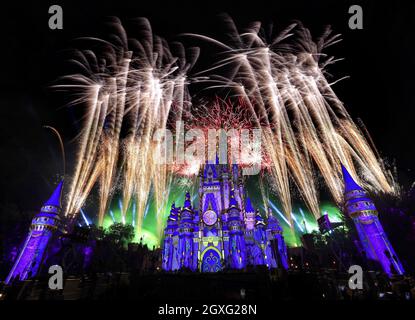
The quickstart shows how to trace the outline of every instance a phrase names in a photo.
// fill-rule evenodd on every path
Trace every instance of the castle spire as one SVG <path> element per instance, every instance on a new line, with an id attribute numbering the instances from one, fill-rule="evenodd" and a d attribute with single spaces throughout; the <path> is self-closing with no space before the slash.
<path id="1" fill-rule="evenodd" d="M 38 273 L 41 264 L 46 253 L 49 242 L 50 242 L 55 231 L 57 231 L 60 225 L 60 219 L 59 215 L 61 208 L 61 201 L 63 182 L 62 180 L 55 189 L 52 195 L 41 208 L 40 212 L 33 218 L 28 234 L 21 250 L 10 272 L 5 281 L 8 285 L 13 279 L 17 278 L 24 281 L 30 277 L 35 277 Z"/>
<path id="2" fill-rule="evenodd" d="M 185 200 L 184 203 L 183 207 L 181 211 L 180 218 L 181 221 L 188 220 L 192 220 L 193 218 L 193 211 L 191 201 L 190 193 L 188 192 L 186 192 Z"/>
<path id="3" fill-rule="evenodd" d="M 65 181 L 61 180 L 50 197 L 44 204 L 41 210 L 42 212 L 44 208 L 49 207 L 54 207 L 59 209 L 60 210 L 62 206 L 61 203 L 63 184 L 63 182 Z"/>
<path id="4" fill-rule="evenodd" d="M 179 209 L 175 207 L 175 202 L 173 202 L 168 219 L 170 221 L 176 221 L 178 219 L 178 215 Z"/>
<path id="5" fill-rule="evenodd" d="M 356 183 L 343 165 L 342 166 L 343 176 L 345 185 L 344 196 L 345 204 L 345 208 L 348 215 L 354 222 L 360 241 L 364 250 L 364 254 L 371 260 L 377 261 L 382 267 L 385 273 L 390 276 L 395 273 L 402 275 L 404 272 L 403 268 L 378 218 L 378 212 L 373 201 L 361 187 Z"/>
<path id="6" fill-rule="evenodd" d="M 257 222 L 255 224 L 256 226 L 261 225 L 261 226 L 265 225 L 264 220 L 261 215 L 258 209 L 256 211 L 255 221 Z"/>
<path id="7" fill-rule="evenodd" d="M 247 197 L 246 200 L 245 211 L 248 212 L 255 212 L 255 211 L 252 205 L 251 201 L 249 197 Z"/>
<path id="8" fill-rule="evenodd" d="M 254 229 L 255 223 L 255 211 L 252 205 L 251 201 L 249 197 L 246 197 L 245 210 L 245 220 L 246 228 L 247 230 L 251 230 Z"/>
<path id="9" fill-rule="evenodd" d="M 229 208 L 234 207 L 238 208 L 238 204 L 235 198 L 234 189 L 233 187 L 230 192 L 230 197 Z"/>
<path id="10" fill-rule="evenodd" d="M 188 192 L 186 192 L 184 206 L 184 210 L 185 208 L 187 209 L 191 209 L 191 204 L 190 193 Z"/>
<path id="11" fill-rule="evenodd" d="M 355 181 L 343 164 L 341 164 L 342 171 L 345 188 L 345 193 L 347 193 L 353 190 L 363 190 Z"/>

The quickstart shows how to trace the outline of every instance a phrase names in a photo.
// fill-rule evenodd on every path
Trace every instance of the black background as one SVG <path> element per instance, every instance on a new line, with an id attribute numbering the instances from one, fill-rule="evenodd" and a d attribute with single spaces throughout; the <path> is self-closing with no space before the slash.
<path id="1" fill-rule="evenodd" d="M 355 120 L 361 119 L 368 129 L 381 155 L 397 165 L 399 172 L 399 181 L 408 187 L 415 179 L 413 168 L 414 154 L 413 133 L 414 124 L 415 82 L 412 77 L 415 72 L 415 3 L 390 1 L 384 3 L 379 1 L 262 1 L 236 2 L 214 1 L 105 1 L 55 1 L 12 2 L 1 1 L 0 98 L 0 206 L 13 203 L 23 210 L 39 208 L 52 190 L 62 166 L 58 145 L 53 135 L 41 126 L 50 125 L 57 128 L 63 136 L 67 151 L 68 169 L 74 160 L 74 138 L 80 129 L 77 113 L 63 106 L 66 99 L 49 88 L 59 76 L 66 74 L 67 50 L 75 45 L 73 40 L 78 37 L 101 35 L 107 16 L 117 16 L 124 21 L 136 17 L 148 17 L 155 33 L 170 40 L 179 40 L 176 35 L 183 32 L 201 33 L 220 38 L 223 32 L 218 14 L 224 12 L 232 16 L 238 25 L 242 27 L 248 22 L 255 20 L 273 24 L 279 29 L 284 29 L 292 20 L 301 20 L 311 31 L 314 37 L 320 36 L 326 25 L 331 25 L 335 32 L 342 34 L 343 41 L 330 49 L 329 53 L 344 60 L 329 68 L 335 79 L 345 76 L 351 77 L 336 84 L 333 88 Z M 353 4 L 362 5 L 364 16 L 364 30 L 352 30 L 348 29 L 349 7 Z M 63 30 L 49 30 L 48 25 L 48 7 L 54 3 L 63 7 Z"/>

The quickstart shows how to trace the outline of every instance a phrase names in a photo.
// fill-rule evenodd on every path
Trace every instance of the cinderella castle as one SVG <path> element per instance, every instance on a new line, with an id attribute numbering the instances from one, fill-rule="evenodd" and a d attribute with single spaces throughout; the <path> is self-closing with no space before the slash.
<path id="1" fill-rule="evenodd" d="M 237 165 L 217 164 L 211 164 L 207 163 L 203 168 L 199 177 L 199 208 L 194 208 L 191 201 L 190 194 L 186 193 L 185 201 L 182 208 L 172 205 L 164 233 L 164 240 L 162 258 L 162 268 L 167 271 L 172 271 L 184 268 L 194 271 L 198 270 L 202 272 L 215 272 L 225 269 L 243 269 L 250 265 L 255 266 L 262 265 L 271 268 L 288 268 L 287 248 L 282 235 L 282 229 L 278 221 L 269 211 L 265 218 L 253 207 L 243 184 L 240 170 Z"/>

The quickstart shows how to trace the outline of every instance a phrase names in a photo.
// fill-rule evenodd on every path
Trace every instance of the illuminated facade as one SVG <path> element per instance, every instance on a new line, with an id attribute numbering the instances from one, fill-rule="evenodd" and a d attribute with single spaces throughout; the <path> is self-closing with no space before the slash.
<path id="1" fill-rule="evenodd" d="M 391 244 L 388 239 L 378 218 L 378 212 L 372 200 L 368 197 L 366 193 L 353 179 L 344 166 L 342 166 L 343 175 L 345 186 L 345 203 L 347 213 L 354 223 L 359 237 L 365 253 L 368 259 L 376 261 L 380 264 L 385 273 L 389 275 L 396 274 L 402 275 L 404 272 L 403 268 Z"/>
<path id="2" fill-rule="evenodd" d="M 58 228 L 60 224 L 60 219 L 59 214 L 61 210 L 61 197 L 63 182 L 60 182 L 52 195 L 46 203 L 42 207 L 40 211 L 33 219 L 29 231 L 22 248 L 8 276 L 4 282 L 8 285 L 13 279 L 25 280 L 36 276 L 43 261 L 52 237 L 54 233 Z"/>
<path id="3" fill-rule="evenodd" d="M 255 211 L 246 193 L 240 171 L 237 165 L 230 166 L 217 164 L 207 164 L 203 167 L 199 176 L 199 207 L 197 211 L 192 205 L 190 195 L 186 194 L 185 202 L 182 208 L 172 205 L 171 210 L 164 233 L 162 265 L 164 270 L 172 271 L 184 268 L 194 271 L 198 270 L 202 272 L 215 272 L 225 269 L 243 269 L 250 265 L 254 266 L 263 265 L 269 268 L 288 268 L 287 255 L 287 250 L 282 234 L 282 229 L 277 219 L 269 211 L 265 220 L 258 210 Z"/>

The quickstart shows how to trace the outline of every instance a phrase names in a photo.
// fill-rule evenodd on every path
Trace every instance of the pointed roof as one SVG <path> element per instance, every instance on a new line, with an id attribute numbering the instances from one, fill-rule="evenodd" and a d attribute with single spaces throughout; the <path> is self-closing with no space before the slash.
<path id="1" fill-rule="evenodd" d="M 258 224 L 264 225 L 264 223 L 265 225 L 264 220 L 260 213 L 258 209 L 257 209 L 255 219 L 256 221 L 256 225 L 260 225 Z"/>
<path id="2" fill-rule="evenodd" d="M 249 197 L 246 198 L 245 211 L 248 212 L 255 212 L 255 211 L 252 205 L 251 201 Z"/>
<path id="3" fill-rule="evenodd" d="M 184 205 L 183 208 L 184 209 L 191 209 L 191 204 L 190 193 L 188 192 L 186 192 Z"/>
<path id="4" fill-rule="evenodd" d="M 272 214 L 272 210 L 269 208 L 268 218 L 267 223 L 268 223 L 268 227 L 272 230 L 282 232 L 283 229 L 282 228 L 277 218 Z"/>
<path id="5" fill-rule="evenodd" d="M 346 168 L 345 168 L 343 164 L 341 164 L 342 171 L 345 188 L 345 193 L 347 193 L 353 190 L 363 190 L 354 180 Z"/>
<path id="6" fill-rule="evenodd" d="M 215 179 L 217 178 L 217 174 L 215 166 L 215 164 L 213 164 L 207 163 L 205 166 L 204 173 L 203 175 L 205 179 L 206 178 L 210 177 Z"/>
<path id="7" fill-rule="evenodd" d="M 238 204 L 235 198 L 234 193 L 234 189 L 232 188 L 230 192 L 230 198 L 229 207 L 232 208 L 230 207 L 234 207 L 238 208 Z"/>
<path id="8" fill-rule="evenodd" d="M 172 221 L 176 221 L 178 217 L 178 211 L 179 209 L 175 207 L 175 203 L 173 201 L 168 219 Z"/>
<path id="9" fill-rule="evenodd" d="M 191 222 L 193 219 L 194 214 L 191 203 L 190 193 L 188 192 L 186 192 L 186 194 L 184 204 L 182 210 L 181 208 L 180 221 L 185 222 Z"/>
<path id="10" fill-rule="evenodd" d="M 63 184 L 63 180 L 61 180 L 59 184 L 58 184 L 50 198 L 45 202 L 44 206 L 52 206 L 56 207 L 61 208 L 61 203 Z"/>

